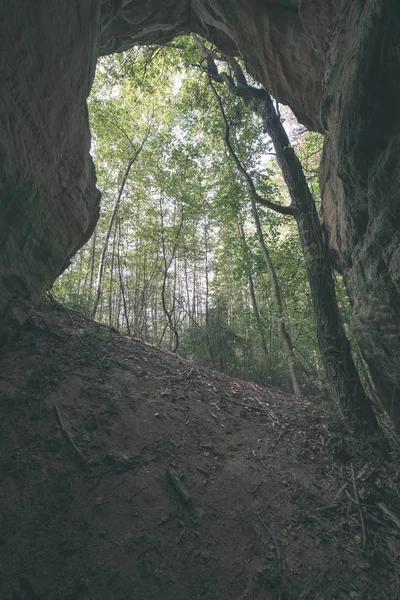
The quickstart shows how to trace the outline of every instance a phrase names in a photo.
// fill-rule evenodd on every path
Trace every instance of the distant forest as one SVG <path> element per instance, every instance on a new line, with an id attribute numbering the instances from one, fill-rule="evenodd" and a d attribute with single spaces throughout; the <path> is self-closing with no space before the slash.
<path id="1" fill-rule="evenodd" d="M 93 236 L 54 285 L 52 293 L 63 302 L 120 331 L 230 375 L 280 387 L 297 395 L 332 399 L 343 415 L 374 429 L 376 425 L 366 389 L 371 395 L 368 374 L 354 340 L 347 340 L 350 309 L 342 278 L 333 272 L 324 234 L 317 177 L 323 138 L 302 128 L 287 107 L 278 106 L 237 60 L 223 55 L 195 35 L 162 47 L 143 47 L 100 59 L 89 105 L 92 134 L 92 153 L 102 194 L 101 217 Z"/>

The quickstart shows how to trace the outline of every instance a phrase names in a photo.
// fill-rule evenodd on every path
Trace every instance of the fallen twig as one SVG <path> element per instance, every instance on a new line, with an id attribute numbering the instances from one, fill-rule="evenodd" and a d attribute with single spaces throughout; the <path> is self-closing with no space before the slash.
<path id="1" fill-rule="evenodd" d="M 378 501 L 377 505 L 382 512 L 391 519 L 394 524 L 396 525 L 399 530 L 400 528 L 400 519 L 383 503 Z"/>
<path id="2" fill-rule="evenodd" d="M 253 495 L 260 487 L 261 486 L 263 482 L 260 482 L 259 484 L 252 489 L 250 493 Z"/>
<path id="3" fill-rule="evenodd" d="M 337 511 L 339 507 L 338 504 L 333 503 L 333 504 L 321 506 L 321 507 L 314 509 L 318 512 L 328 510 Z"/>
<path id="4" fill-rule="evenodd" d="M 191 500 L 190 494 L 186 488 L 181 481 L 177 473 L 171 468 L 167 468 L 166 473 L 169 479 L 179 496 L 182 502 L 185 504 L 189 503 Z"/>
<path id="5" fill-rule="evenodd" d="M 210 472 L 205 469 L 201 468 L 203 467 L 197 466 L 196 467 L 197 471 L 198 471 L 204 475 L 204 476 L 209 477 L 210 477 Z"/>
<path id="6" fill-rule="evenodd" d="M 55 406 L 55 409 L 58 422 L 64 437 L 66 440 L 72 447 L 81 465 L 86 469 L 88 469 L 88 464 L 86 459 L 71 437 L 67 430 L 65 429 L 61 415 L 59 410 L 57 406 Z"/>
<path id="7" fill-rule="evenodd" d="M 361 505 L 359 499 L 356 483 L 355 475 L 354 470 L 353 463 L 351 463 L 351 471 L 353 487 L 356 504 L 357 504 L 360 518 L 362 533 L 363 538 L 362 543 L 362 550 L 365 550 L 367 540 L 366 536 L 366 532 L 363 514 Z"/>
<path id="8" fill-rule="evenodd" d="M 365 465 L 364 467 L 359 473 L 356 478 L 356 481 L 360 480 L 364 481 L 368 481 L 371 477 L 377 473 L 378 469 L 372 469 L 372 471 L 365 477 L 366 473 L 368 469 L 368 465 Z M 333 504 L 335 504 L 340 498 L 340 497 L 346 489 L 348 487 L 349 483 L 347 480 L 340 488 L 336 494 L 333 500 Z"/>
<path id="9" fill-rule="evenodd" d="M 275 537 L 273 533 L 268 526 L 264 521 L 259 514 L 260 513 L 256 513 L 258 518 L 258 519 L 263 527 L 267 532 L 272 539 L 274 543 L 278 560 L 280 561 L 281 560 L 281 556 L 277 542 Z"/>
<path id="10" fill-rule="evenodd" d="M 333 502 L 333 506 L 340 498 L 340 497 L 344 491 L 345 491 L 348 486 L 348 482 L 345 482 L 340 488 L 339 490 L 334 497 Z"/>

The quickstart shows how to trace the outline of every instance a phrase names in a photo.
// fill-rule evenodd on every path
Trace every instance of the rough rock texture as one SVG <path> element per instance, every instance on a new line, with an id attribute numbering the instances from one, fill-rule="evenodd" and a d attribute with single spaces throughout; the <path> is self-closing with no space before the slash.
<path id="1" fill-rule="evenodd" d="M 2 19 L 0 41 L 1 80 L 0 101 L 0 339 L 6 340 L 25 318 L 46 287 L 53 281 L 68 259 L 89 236 L 97 220 L 99 200 L 89 148 L 90 144 L 86 104 L 98 55 L 126 49 L 136 43 L 158 43 L 190 30 L 203 34 L 227 52 L 240 53 L 256 78 L 281 102 L 290 105 L 299 119 L 311 129 L 327 132 L 325 158 L 321 176 L 324 206 L 333 258 L 344 275 L 354 306 L 352 325 L 388 409 L 400 424 L 400 352 L 399 279 L 400 275 L 399 192 L 399 136 L 400 6 L 397 0 L 219 0 L 60 0 L 50 3 L 44 0 L 0 0 Z"/>
<path id="2" fill-rule="evenodd" d="M 89 152 L 90 140 L 86 102 L 94 75 L 97 53 L 97 32 L 99 25 L 99 9 L 97 0 L 82 2 L 16 2 L 11 1 L 0 2 L 2 19 L 0 41 L 1 86 L 0 101 L 0 339 L 6 339 L 26 317 L 29 311 L 60 271 L 68 256 L 87 239 L 97 220 L 100 195 L 95 186 L 95 172 Z"/>
<path id="3" fill-rule="evenodd" d="M 195 31 L 211 40 L 227 53 L 240 53 L 257 79 L 262 81 L 271 94 L 285 104 L 291 105 L 299 119 L 313 129 L 322 130 L 320 115 L 321 87 L 323 72 L 323 56 L 326 49 L 326 39 L 329 35 L 330 17 L 318 22 L 319 33 L 314 38 L 309 33 L 319 16 L 315 11 L 308 10 L 307 5 L 299 12 L 300 1 L 296 0 L 277 0 L 270 2 L 255 0 L 195 0 L 183 2 L 168 0 L 150 12 L 149 5 L 155 6 L 158 2 L 125 2 L 118 12 L 110 10 L 116 3 L 107 3 L 104 9 L 104 24 L 100 44 L 100 53 L 105 54 L 126 49 L 139 42 L 163 42 L 182 32 Z M 332 13 L 330 7 L 325 15 Z"/>
<path id="4" fill-rule="evenodd" d="M 325 85 L 325 95 L 323 107 L 328 132 L 325 145 L 325 158 L 321 176 L 324 210 L 330 234 L 330 244 L 336 265 L 343 274 L 353 307 L 351 326 L 371 370 L 375 385 L 390 414 L 400 424 L 400 146 L 400 5 L 397 0 L 384 2 L 349 3 L 348 9 L 342 13 L 331 50 Z"/>

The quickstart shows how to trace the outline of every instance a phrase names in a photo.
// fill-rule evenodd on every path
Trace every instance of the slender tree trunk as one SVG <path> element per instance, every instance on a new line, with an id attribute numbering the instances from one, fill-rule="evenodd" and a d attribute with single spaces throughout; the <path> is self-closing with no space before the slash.
<path id="1" fill-rule="evenodd" d="M 138 332 L 140 321 L 139 311 L 140 303 L 139 278 L 139 263 L 140 255 L 139 251 L 140 241 L 137 237 L 135 243 L 136 256 L 134 272 L 134 281 L 133 286 L 134 290 L 133 297 L 133 303 L 134 307 L 133 312 L 134 312 L 133 325 L 134 330 Z"/>
<path id="2" fill-rule="evenodd" d="M 158 339 L 158 314 L 157 297 L 158 296 L 154 295 L 152 306 L 152 337 L 153 343 L 157 343 Z"/>
<path id="3" fill-rule="evenodd" d="M 147 256 L 145 252 L 143 263 L 143 275 L 142 279 L 143 283 L 142 295 L 141 304 L 141 312 L 143 323 L 140 328 L 143 333 L 143 339 L 146 339 L 147 334 L 147 330 L 148 322 L 147 324 L 148 304 L 148 291 L 147 268 Z"/>
<path id="4" fill-rule="evenodd" d="M 121 234 L 121 222 L 119 217 L 118 222 L 118 251 L 117 255 L 118 259 L 118 270 L 119 274 L 120 286 L 122 297 L 124 316 L 128 335 L 130 335 L 130 329 L 129 318 L 126 299 L 125 292 L 121 262 L 120 252 Z"/>
<path id="5" fill-rule="evenodd" d="M 109 223 L 103 248 L 100 259 L 96 288 L 96 293 L 92 313 L 93 318 L 95 318 L 101 295 L 101 288 L 105 262 L 111 232 L 116 216 L 118 212 L 124 190 L 127 181 L 132 167 L 139 155 L 150 133 L 150 125 L 148 125 L 146 132 L 138 148 L 130 158 L 128 161 L 122 181 L 119 190 Z"/>
<path id="6" fill-rule="evenodd" d="M 164 221 L 161 202 L 161 197 L 160 200 L 161 233 L 161 240 L 163 257 L 164 269 L 161 296 L 163 309 L 166 319 L 166 325 L 163 331 L 159 345 L 160 345 L 167 328 L 169 328 L 174 338 L 174 342 L 172 346 L 172 352 L 176 354 L 179 344 L 179 333 L 173 322 L 172 316 L 174 307 L 172 302 L 172 310 L 168 309 L 166 301 L 166 288 L 168 273 L 169 269 L 175 258 L 177 246 L 177 242 L 183 226 L 183 212 L 182 214 L 180 223 L 175 238 L 170 258 L 168 261 L 166 254 L 166 250 L 164 230 Z"/>
<path id="7" fill-rule="evenodd" d="M 256 226 L 257 236 L 265 264 L 267 268 L 271 284 L 271 288 L 274 305 L 274 314 L 278 329 L 279 334 L 283 342 L 294 393 L 297 398 L 302 398 L 296 367 L 296 360 L 292 340 L 286 326 L 282 298 L 279 284 L 275 269 L 265 242 L 259 217 L 256 204 L 252 197 L 251 201 L 253 218 Z"/>
<path id="8" fill-rule="evenodd" d="M 113 325 L 115 329 L 119 330 L 120 328 L 120 324 L 121 302 L 121 289 L 118 285 L 117 289 L 115 302 L 116 308 L 114 306 L 113 317 Z"/>
<path id="9" fill-rule="evenodd" d="M 95 228 L 92 238 L 91 258 L 90 267 L 90 279 L 88 295 L 88 306 L 90 307 L 92 301 L 94 274 L 95 258 L 96 248 L 97 228 Z"/>
<path id="10" fill-rule="evenodd" d="M 191 311 L 190 296 L 189 289 L 188 270 L 188 266 L 187 255 L 185 255 L 184 267 L 185 281 L 186 304 L 187 306 L 186 310 L 189 317 L 189 319 L 191 315 Z"/>
<path id="11" fill-rule="evenodd" d="M 176 300 L 177 280 L 178 274 L 177 265 L 176 252 L 175 254 L 173 264 L 173 284 L 172 295 L 170 304 L 171 308 L 170 307 L 171 317 L 173 322 L 174 330 L 178 333 L 178 321 L 179 317 L 177 317 L 176 310 Z"/>
<path id="12" fill-rule="evenodd" d="M 196 278 L 197 272 L 196 257 L 194 260 L 193 270 L 193 274 L 192 295 L 192 318 L 198 322 L 198 317 L 196 307 L 196 297 L 197 291 Z"/>
<path id="13" fill-rule="evenodd" d="M 82 272 L 82 249 L 79 253 L 79 272 L 78 279 L 77 294 L 78 299 L 80 295 L 81 284 Z"/>
<path id="14" fill-rule="evenodd" d="M 114 233 L 112 245 L 111 259 L 110 268 L 110 272 L 109 295 L 109 324 L 111 328 L 113 325 L 113 299 L 115 303 L 115 298 L 113 298 L 113 290 L 114 268 L 115 257 L 116 241 L 117 227 L 115 223 L 114 229 Z"/>
<path id="15" fill-rule="evenodd" d="M 209 224 L 205 223 L 204 233 L 205 243 L 205 277 L 206 287 L 205 310 L 205 317 L 206 323 L 208 322 L 209 304 L 209 274 L 208 253 L 209 255 L 208 248 L 208 225 Z"/>
<path id="16" fill-rule="evenodd" d="M 250 299 L 253 310 L 254 315 L 256 322 L 261 344 L 262 349 L 265 356 L 267 357 L 269 353 L 264 333 L 263 328 L 256 297 L 254 284 L 252 275 L 249 267 L 247 265 L 247 275 L 249 286 Z M 238 227 L 239 235 L 241 239 L 243 246 L 246 252 L 248 251 L 248 247 L 246 238 L 241 217 L 240 213 L 238 216 Z"/>
<path id="17" fill-rule="evenodd" d="M 89 276 L 89 268 L 87 268 L 86 271 L 85 276 L 83 281 L 82 296 L 86 295 L 85 292 L 87 288 Z"/>

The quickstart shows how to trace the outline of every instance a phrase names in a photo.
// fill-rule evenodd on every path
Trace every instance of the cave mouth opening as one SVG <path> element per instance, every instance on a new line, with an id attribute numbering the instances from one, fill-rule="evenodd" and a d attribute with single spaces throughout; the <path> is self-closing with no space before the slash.
<path id="1" fill-rule="evenodd" d="M 72 264 L 55 283 L 52 293 L 66 305 L 85 311 L 100 321 L 167 350 L 173 349 L 176 339 L 173 327 L 165 326 L 172 321 L 179 336 L 180 352 L 185 356 L 227 372 L 275 384 L 290 390 L 281 341 L 276 337 L 270 285 L 256 246 L 256 231 L 245 186 L 226 152 L 223 121 L 209 86 L 205 59 L 192 37 L 180 38 L 162 46 L 139 47 L 100 59 L 91 95 L 88 102 L 92 135 L 92 151 L 102 198 L 100 219 L 90 240 L 72 259 Z M 236 148 L 251 172 L 261 193 L 284 204 L 290 202 L 275 157 L 270 139 L 263 131 L 262 123 L 242 102 L 220 86 Z M 308 345 L 306 330 L 314 327 L 307 295 L 301 250 L 293 223 L 266 211 L 261 218 L 266 237 L 274 247 L 277 268 L 297 322 L 297 333 L 312 364 L 318 354 L 315 334 Z M 286 126 L 297 146 L 310 156 L 308 167 L 315 176 L 322 143 L 322 136 L 304 131 L 288 108 L 280 107 Z M 228 74 L 229 69 L 215 49 L 210 45 L 220 67 Z M 264 349 L 269 344 L 275 359 L 264 360 Z M 238 239 L 238 219 L 241 223 L 242 239 Z M 317 369 L 312 386 L 318 385 Z M 254 324 L 254 310 L 258 320 Z"/>

